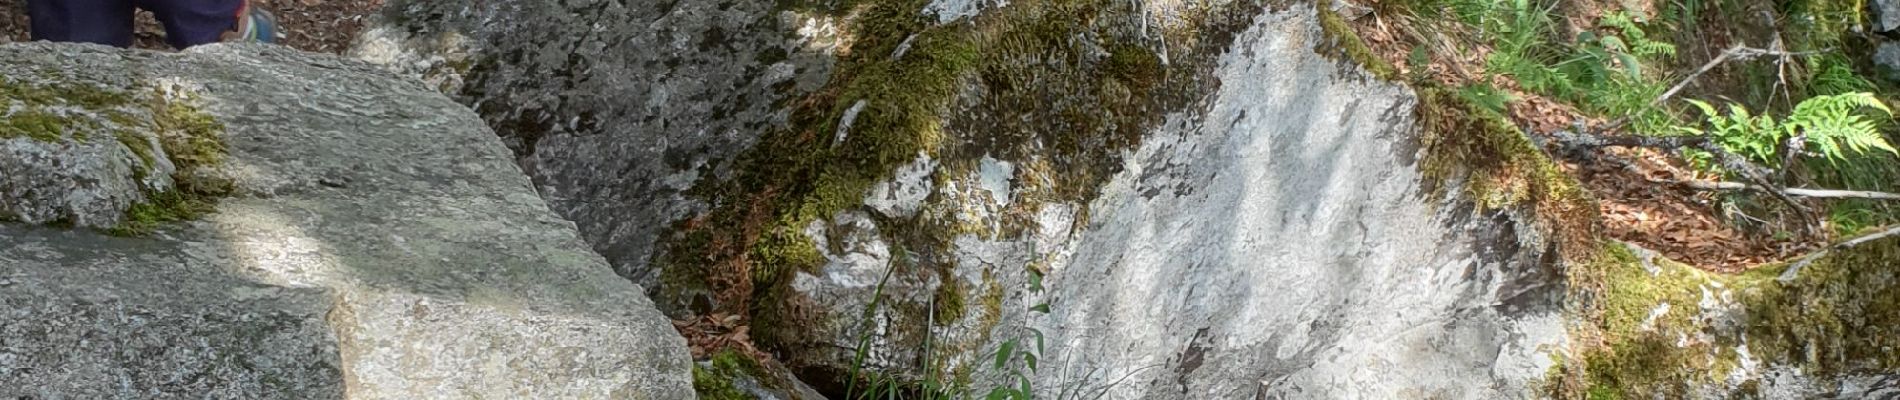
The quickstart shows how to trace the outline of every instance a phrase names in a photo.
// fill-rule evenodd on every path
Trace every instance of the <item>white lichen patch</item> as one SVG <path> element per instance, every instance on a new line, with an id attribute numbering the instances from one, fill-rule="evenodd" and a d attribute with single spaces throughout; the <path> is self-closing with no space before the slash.
<path id="1" fill-rule="evenodd" d="M 1654 331 L 1657 327 L 1657 321 L 1668 314 L 1672 307 L 1670 303 L 1666 302 L 1662 302 L 1650 310 L 1638 326 L 1639 331 L 1647 332 Z"/>
<path id="2" fill-rule="evenodd" d="M 1008 5 L 1008 0 L 934 0 L 926 5 L 923 11 L 925 15 L 931 15 L 936 17 L 939 24 L 946 24 L 964 18 L 973 17 L 988 9 L 1000 8 Z"/>
<path id="3" fill-rule="evenodd" d="M 779 16 L 781 23 L 787 26 L 796 27 L 792 30 L 796 35 L 794 39 L 794 46 L 809 52 L 827 55 L 835 55 L 840 48 L 848 41 L 847 31 L 841 29 L 840 22 L 837 18 L 825 15 L 791 11 L 783 11 Z"/>
<path id="4" fill-rule="evenodd" d="M 890 180 L 879 182 L 873 186 L 869 195 L 863 200 L 865 204 L 881 215 L 894 218 L 908 218 L 917 212 L 934 189 L 935 182 L 931 179 L 937 168 L 938 162 L 925 153 L 919 152 L 915 160 L 897 169 Z"/>

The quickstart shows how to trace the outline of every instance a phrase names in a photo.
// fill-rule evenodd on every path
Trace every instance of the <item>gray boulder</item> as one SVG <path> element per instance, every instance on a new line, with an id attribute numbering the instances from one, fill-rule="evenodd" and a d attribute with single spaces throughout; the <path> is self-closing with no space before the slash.
<path id="1" fill-rule="evenodd" d="M 16 222 L 0 225 L 0 356 L 0 398 L 692 398 L 690 364 L 684 342 L 635 285 L 617 277 L 534 192 L 503 146 L 473 113 L 428 88 L 363 64 L 265 46 L 205 46 L 172 55 L 82 45 L 14 44 L 0 47 L 0 76 L 32 83 L 60 100 L 8 94 L 9 113 L 33 112 L 68 117 L 53 134 L 0 139 L 9 181 L 0 198 L 14 220 L 37 223 L 54 214 L 86 226 L 106 226 L 175 204 L 140 196 L 190 192 L 216 204 L 184 221 L 154 221 L 150 231 L 129 237 Z M 187 142 L 156 140 L 151 158 L 101 131 L 168 121 L 167 113 L 185 113 L 220 150 L 207 153 Z M 129 110 L 98 125 L 90 117 L 117 113 L 97 106 L 96 92 L 138 99 L 110 106 Z M 145 168 L 159 160 L 191 165 L 192 171 Z M 162 139 L 171 134 L 160 129 L 125 136 Z"/>

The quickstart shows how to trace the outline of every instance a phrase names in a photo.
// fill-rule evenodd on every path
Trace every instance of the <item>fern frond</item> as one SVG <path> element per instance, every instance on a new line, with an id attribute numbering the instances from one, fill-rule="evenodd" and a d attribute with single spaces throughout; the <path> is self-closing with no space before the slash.
<path id="1" fill-rule="evenodd" d="M 1845 160 L 1852 153 L 1857 155 L 1875 150 L 1883 150 L 1896 155 L 1900 155 L 1879 130 L 1875 121 L 1867 118 L 1873 110 L 1886 117 L 1892 117 L 1892 109 L 1872 93 L 1856 92 L 1843 94 L 1812 97 L 1798 104 L 1787 119 L 1783 128 L 1789 134 L 1801 134 L 1806 136 L 1809 144 L 1831 161 Z"/>

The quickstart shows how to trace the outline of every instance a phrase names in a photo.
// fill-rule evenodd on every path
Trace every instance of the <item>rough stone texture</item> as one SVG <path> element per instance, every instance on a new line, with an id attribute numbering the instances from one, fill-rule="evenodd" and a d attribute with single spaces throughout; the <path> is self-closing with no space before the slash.
<path id="1" fill-rule="evenodd" d="M 860 317 L 877 292 L 884 307 L 873 312 L 867 365 L 906 377 L 923 354 L 908 340 L 922 325 L 942 341 L 943 369 L 990 375 L 979 361 L 1000 343 L 1039 328 L 1051 343 L 1040 386 L 1107 388 L 1112 398 L 1224 398 L 1267 394 L 1306 397 L 1400 396 L 1519 397 L 1546 372 L 1564 333 L 1559 311 L 1561 283 L 1534 228 L 1519 227 L 1519 215 L 1478 214 L 1454 201 L 1428 202 L 1416 167 L 1411 93 L 1315 52 L 1323 43 L 1311 6 L 1295 6 L 1249 23 L 1204 90 L 1205 106 L 1180 111 L 1154 131 L 1093 203 L 1023 206 L 1032 159 L 937 160 L 924 154 L 865 195 L 864 205 L 803 228 L 827 261 L 815 271 L 793 273 L 791 290 L 814 305 L 819 316 L 798 327 L 799 365 L 844 370 L 860 337 Z M 652 281 L 642 268 L 663 225 L 700 208 L 677 193 L 703 176 L 683 170 L 713 171 L 748 145 L 754 131 L 731 137 L 695 133 L 733 131 L 734 124 L 766 121 L 773 92 L 759 85 L 789 78 L 777 67 L 735 71 L 756 61 L 733 48 L 781 46 L 781 29 L 815 45 L 837 35 L 830 19 L 788 10 L 772 25 L 769 6 L 740 1 L 718 14 L 685 2 L 666 6 L 568 5 L 513 0 L 459 10 L 460 5 L 397 4 L 392 18 L 358 47 L 357 55 L 443 82 L 512 139 L 543 193 L 630 277 Z M 960 225 L 943 249 L 899 248 L 882 221 L 921 214 Z M 1193 14 L 1185 4 L 1162 2 L 1139 7 L 1142 36 Z M 938 1 L 917 11 L 946 23 L 1001 4 L 984 1 Z M 947 260 L 945 274 L 909 271 L 896 279 L 882 280 L 896 260 Z M 931 322 L 947 292 L 960 298 L 955 320 Z M 1030 209 L 1028 229 L 1005 235 L 1004 214 Z M 1046 293 L 1027 293 L 1031 265 L 1049 273 Z M 604 28 L 575 36 L 578 16 L 597 16 Z M 716 27 L 724 33 L 725 46 L 690 46 Z M 709 71 L 732 71 L 721 86 L 707 80 Z M 1049 316 L 1024 311 L 1044 301 L 1053 304 Z M 679 112 L 724 103 L 727 112 Z M 835 132 L 849 135 L 849 112 Z M 793 70 L 809 69 L 794 51 Z M 941 168 L 952 160 L 969 168 Z"/>
<path id="2" fill-rule="evenodd" d="M 1238 39 L 1217 70 L 1221 85 L 1208 110 L 1178 114 L 1148 139 L 1093 204 L 1090 225 L 1081 234 L 1069 262 L 1052 267 L 1052 314 L 1030 321 L 1048 335 L 1060 364 L 1038 375 L 1050 384 L 1106 385 L 1125 375 L 1130 381 L 1108 392 L 1107 398 L 1522 398 L 1552 364 L 1551 354 L 1563 343 L 1562 278 L 1542 255 L 1542 239 L 1512 214 L 1478 214 L 1454 201 L 1432 202 L 1416 165 L 1415 97 L 1409 90 L 1315 53 L 1323 38 L 1311 7 L 1261 15 Z M 1101 369 L 1100 381 L 1067 382 L 1093 369 Z"/>
<path id="3" fill-rule="evenodd" d="M 651 287 L 660 275 L 647 269 L 657 239 L 676 221 L 704 209 L 697 199 L 681 195 L 704 175 L 722 175 L 729 161 L 767 129 L 785 123 L 776 103 L 793 93 L 813 90 L 826 79 L 836 41 L 835 18 L 797 10 L 778 10 L 774 1 L 581 1 L 508 0 L 500 1 L 398 1 L 391 5 L 384 21 L 363 35 L 352 55 L 424 77 L 473 107 L 504 137 L 553 209 L 578 224 L 584 236 L 625 275 Z"/>
<path id="4" fill-rule="evenodd" d="M 1322 32 L 1313 2 L 1281 2 L 1249 8 L 1224 6 L 1242 2 L 1136 2 L 1103 19 L 1128 26 L 1071 26 L 1009 11 L 1055 4 L 944 0 L 918 3 L 917 15 L 951 27 L 982 26 L 983 38 L 1016 34 L 976 53 L 1033 49 L 1025 69 L 1060 69 L 1067 56 L 1110 71 L 1028 76 L 1024 81 L 1056 88 L 1000 106 L 997 85 L 1023 71 L 964 71 L 942 125 L 945 144 L 899 160 L 855 203 L 782 228 L 812 242 L 818 261 L 757 292 L 750 321 L 776 317 L 767 348 L 825 393 L 836 394 L 862 343 L 867 367 L 886 377 L 973 376 L 980 392 L 1005 374 L 987 367 L 992 353 L 1004 341 L 1043 335 L 1047 346 L 1034 379 L 1043 396 L 1098 392 L 1106 398 L 1535 398 L 1565 352 L 1584 346 L 1570 336 L 1581 315 L 1566 314 L 1569 272 L 1527 209 L 1477 210 L 1457 182 L 1425 178 L 1413 90 L 1379 80 L 1342 56 L 1341 44 Z M 629 5 L 583 0 L 569 4 L 516 0 L 477 5 L 405 3 L 357 54 L 430 79 L 477 108 L 514 146 L 544 194 L 630 277 L 648 283 L 657 275 L 645 267 L 668 224 L 713 206 L 681 195 L 684 188 L 728 177 L 725 170 L 762 129 L 802 117 L 826 122 L 803 133 L 832 144 L 879 134 L 863 121 L 877 105 L 852 97 L 818 107 L 826 115 L 789 115 L 774 104 L 817 87 L 833 47 L 852 36 L 853 23 L 781 2 L 782 10 L 757 2 L 726 3 L 719 12 L 689 2 Z M 1049 169 L 1063 138 L 1098 147 L 1110 138 L 1027 135 L 1020 130 L 1082 130 L 1102 121 L 1145 126 L 1109 179 L 1085 188 L 1087 199 L 1050 199 L 1048 188 L 1086 171 Z M 1093 113 L 1141 79 L 1096 84 L 1140 72 L 1147 55 L 1159 59 L 1166 83 L 1189 80 L 1192 100 L 1153 112 L 1157 122 Z M 1803 390 L 1802 371 L 1768 369 L 1758 375 L 1767 395 L 1847 395 L 1854 389 L 1879 390 L 1884 374 L 1830 380 L 1842 391 Z M 1039 124 L 990 117 L 1001 107 L 1029 108 L 1082 101 L 1076 115 L 1010 114 Z M 733 48 L 792 48 L 784 62 L 758 61 Z M 1036 27 L 1027 33 L 976 23 L 990 14 Z M 916 57 L 921 51 L 910 34 L 889 58 Z M 1211 58 L 1181 45 L 1194 39 L 1216 40 Z M 871 83 L 853 90 L 908 90 Z M 1104 39 L 1118 34 L 1140 39 L 1120 43 Z"/>
<path id="5" fill-rule="evenodd" d="M 926 5 L 923 11 L 938 18 L 938 23 L 948 23 L 957 19 L 975 16 L 985 9 L 1002 7 L 1008 5 L 1008 0 L 933 0 Z"/>
<path id="6" fill-rule="evenodd" d="M 208 113 L 226 126 L 223 137 L 231 152 L 217 172 L 235 181 L 236 193 L 201 220 L 167 226 L 146 238 L 111 238 L 84 232 L 0 225 L 0 300 L 9 322 L 0 328 L 0 395 L 52 398 L 691 398 L 690 362 L 683 341 L 635 285 L 619 278 L 534 192 L 505 149 L 471 112 L 430 89 L 367 65 L 266 46 L 205 46 L 177 54 L 134 52 L 93 46 L 30 44 L 0 46 L 0 64 L 9 71 L 34 69 L 64 71 L 102 81 L 190 88 Z"/>
<path id="7" fill-rule="evenodd" d="M 219 262 L 225 249 L 212 243 L 113 238 L 89 233 L 0 225 L 0 317 L 7 322 L 0 325 L 0 398 L 75 399 L 282 398 L 344 399 L 343 365 L 335 336 L 324 318 L 334 309 L 328 289 L 269 285 L 219 270 L 204 261 Z"/>
<path id="8" fill-rule="evenodd" d="M 153 90 L 131 91 L 127 82 L 113 81 L 123 77 L 72 76 L 67 72 L 45 69 L 43 65 L 16 64 L 7 66 L 0 78 L 0 165 L 0 206 L 0 220 L 13 220 L 36 224 L 61 222 L 80 227 L 109 228 L 121 224 L 125 210 L 133 204 L 147 201 L 146 193 L 170 190 L 175 169 L 160 144 L 156 127 L 150 101 L 174 101 Z M 79 68 L 107 68 L 120 60 L 87 57 L 66 61 Z M 76 92 L 91 96 L 82 104 L 53 96 L 70 95 Z M 53 54 L 28 55 L 48 63 Z M 127 143 L 138 145 L 144 156 L 133 150 Z"/>
<path id="9" fill-rule="evenodd" d="M 64 221 L 76 226 L 94 228 L 108 228 L 118 225 L 124 218 L 124 211 L 133 204 L 145 200 L 139 184 L 132 170 L 141 163 L 129 149 L 115 140 L 80 140 L 67 137 L 52 142 L 25 137 L 0 139 L 0 188 L 6 192 L 0 196 L 10 201 L 0 204 L 0 220 L 8 219 L 37 224 Z"/>
<path id="10" fill-rule="evenodd" d="M 1900 1 L 1890 0 L 1875 0 L 1869 5 L 1876 17 L 1874 28 L 1880 32 L 1890 32 L 1900 28 Z"/>
<path id="11" fill-rule="evenodd" d="M 1873 61 L 1882 74 L 1882 76 L 1890 81 L 1900 82 L 1900 44 L 1892 41 L 1881 41 L 1872 57 Z"/>
<path id="12" fill-rule="evenodd" d="M 1325 42 L 1312 7 L 1287 7 L 1250 21 L 1215 67 L 1204 105 L 1174 113 L 1147 135 L 1091 203 L 1028 203 L 1034 171 L 985 155 L 965 169 L 941 169 L 928 157 L 900 167 L 866 196 L 866 210 L 846 210 L 803 230 L 827 260 L 816 272 L 797 272 L 791 287 L 823 311 L 805 331 L 808 352 L 791 353 L 808 366 L 846 370 L 866 329 L 871 333 L 864 364 L 905 375 L 922 357 L 942 358 L 943 374 L 998 375 L 988 360 L 1005 340 L 1031 341 L 1038 330 L 1048 343 L 1034 386 L 1049 391 L 1099 391 L 1109 398 L 1530 398 L 1566 340 L 1563 276 L 1538 229 L 1516 212 L 1479 212 L 1457 197 L 1434 200 L 1419 169 L 1414 94 L 1400 85 L 1378 81 L 1356 67 L 1319 54 Z M 963 229 L 942 252 L 892 244 L 904 241 L 872 214 L 898 218 L 917 211 L 946 215 Z M 936 316 L 945 290 L 962 292 L 962 319 Z M 914 265 L 932 257 L 947 257 L 950 273 L 917 275 Z M 926 324 L 937 347 L 927 355 L 912 338 Z M 1016 234 L 1004 226 L 1027 203 L 1032 215 Z M 1033 292 L 1026 270 L 1046 272 L 1045 292 Z M 1049 314 L 1026 311 L 1047 302 Z M 883 305 L 864 318 L 874 298 Z"/>

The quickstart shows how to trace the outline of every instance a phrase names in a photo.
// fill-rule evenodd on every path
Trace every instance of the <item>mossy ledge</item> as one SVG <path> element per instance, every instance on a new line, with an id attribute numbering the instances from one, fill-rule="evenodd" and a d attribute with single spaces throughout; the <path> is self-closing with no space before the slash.
<path id="1" fill-rule="evenodd" d="M 1426 80 L 1406 81 L 1390 63 L 1374 54 L 1347 22 L 1332 9 L 1330 0 L 1314 1 L 1325 42 L 1315 50 L 1321 54 L 1361 66 L 1375 78 L 1410 85 L 1418 96 L 1417 117 L 1419 124 L 1420 168 L 1435 199 L 1441 201 L 1455 197 L 1474 202 L 1480 210 L 1497 210 L 1524 206 L 1558 239 L 1560 251 L 1568 263 L 1596 259 L 1594 230 L 1597 216 L 1595 200 L 1576 180 L 1563 172 L 1523 130 L 1511 124 L 1505 116 L 1475 105 L 1437 82 Z"/>
<path id="2" fill-rule="evenodd" d="M 1694 391 L 1714 387 L 1732 388 L 1732 393 L 1712 393 L 1719 396 L 1760 396 L 1762 369 L 1794 367 L 1821 382 L 1854 373 L 1892 371 L 1900 367 L 1900 272 L 1890 267 L 1900 263 L 1900 238 L 1884 238 L 1826 254 L 1798 270 L 1790 279 L 1781 279 L 1791 263 L 1762 266 L 1741 274 L 1709 273 L 1659 257 L 1642 255 L 1620 244 L 1605 247 L 1602 259 L 1573 270 L 1573 281 L 1594 288 L 1595 296 L 1581 300 L 1590 307 L 1594 345 L 1581 348 L 1582 362 L 1571 363 L 1551 389 L 1553 397 L 1604 399 L 1695 396 L 1712 394 Z M 1741 370 L 1751 363 L 1759 365 L 1753 370 Z"/>
<path id="3" fill-rule="evenodd" d="M 227 149 L 222 141 L 223 125 L 197 107 L 195 97 L 188 93 L 169 93 L 155 89 L 114 89 L 79 83 L 59 84 L 38 84 L 0 76 L 0 104 L 5 104 L 11 113 L 0 126 L 0 140 L 22 137 L 45 142 L 100 140 L 100 136 L 110 136 L 135 157 L 132 172 L 143 200 L 128 207 L 120 225 L 103 230 L 113 235 L 134 236 L 148 234 L 164 223 L 194 219 L 209 211 L 217 198 L 230 193 L 230 183 L 208 172 L 223 162 Z M 147 178 L 155 169 L 161 155 L 174 167 L 169 186 L 155 184 Z M 51 75 L 33 80 L 43 82 L 61 82 Z"/>

